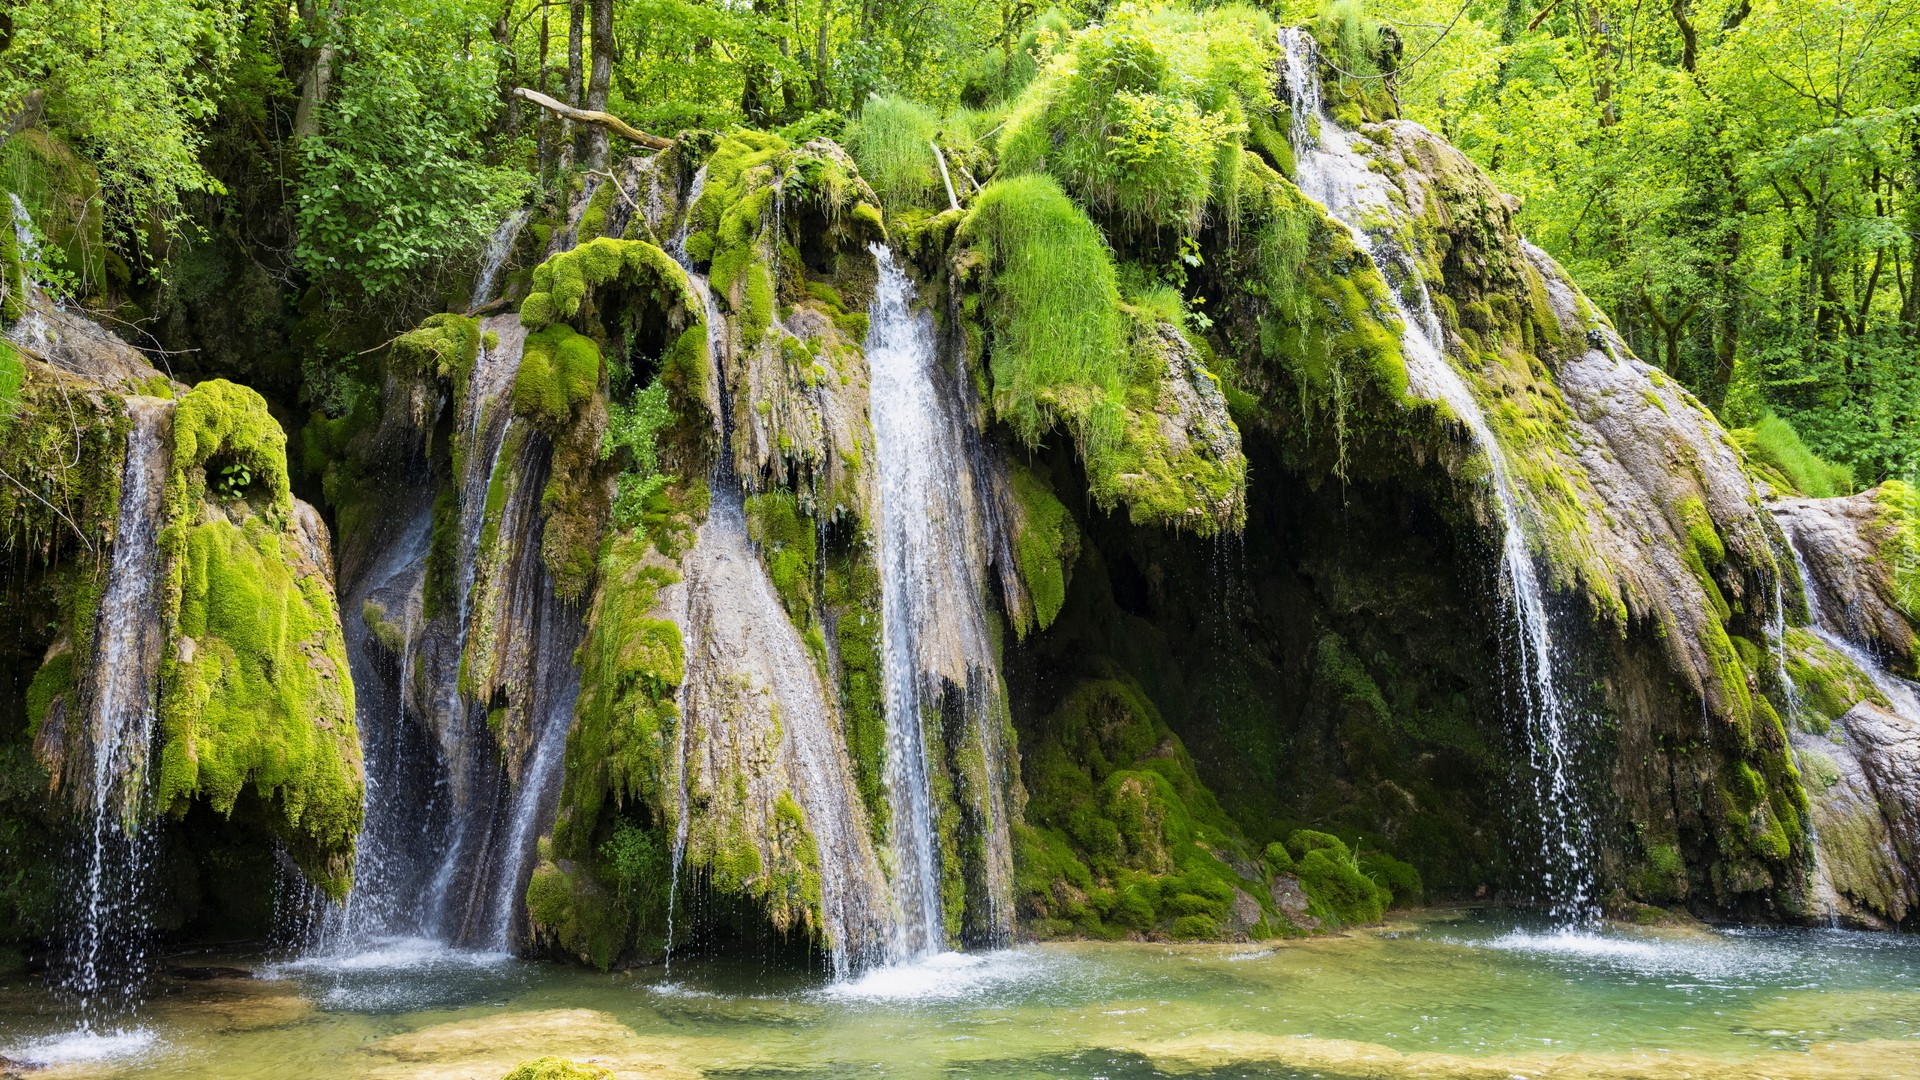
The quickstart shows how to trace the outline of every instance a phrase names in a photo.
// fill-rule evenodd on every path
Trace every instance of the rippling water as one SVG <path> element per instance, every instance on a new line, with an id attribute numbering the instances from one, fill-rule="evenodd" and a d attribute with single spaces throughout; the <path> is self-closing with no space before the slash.
<path id="1" fill-rule="evenodd" d="M 0 991 L 0 1057 L 46 1062 L 49 1077 L 490 1078 L 543 1053 L 597 1060 L 622 1076 L 693 1080 L 703 1077 L 937 1077 L 955 1080 L 1130 1080 L 1160 1075 L 1340 1077 L 1486 1075 L 1486 1067 L 1574 1076 L 1661 1075 L 1920 1076 L 1920 939 L 1829 930 L 1599 931 L 1560 934 L 1507 912 L 1418 915 L 1385 931 L 1334 939 L 1250 945 L 1056 944 L 977 954 L 944 954 L 841 981 L 741 960 L 676 964 L 669 983 L 656 968 L 609 976 L 399 938 L 362 951 L 273 964 L 244 958 L 175 960 L 247 966 L 264 977 L 184 980 L 119 1030 L 81 1038 L 48 994 L 23 984 Z"/>

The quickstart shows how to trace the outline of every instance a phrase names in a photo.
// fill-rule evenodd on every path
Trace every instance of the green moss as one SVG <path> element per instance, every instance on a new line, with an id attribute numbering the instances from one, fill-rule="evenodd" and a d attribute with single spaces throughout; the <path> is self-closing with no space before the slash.
<path id="1" fill-rule="evenodd" d="M 78 685 L 74 653 L 69 648 L 45 659 L 34 675 L 27 691 L 26 698 L 29 738 L 37 735 L 48 716 L 59 703 L 73 700 L 71 696 Z"/>
<path id="2" fill-rule="evenodd" d="M 700 314 L 704 307 L 690 294 L 685 271 L 659 247 L 644 240 L 624 240 L 601 237 L 554 256 L 533 270 L 530 293 L 522 303 L 520 314 L 522 324 L 536 330 L 563 319 L 574 318 L 593 289 L 615 283 L 628 283 L 660 294 L 668 307 Z"/>
<path id="3" fill-rule="evenodd" d="M 1826 734 L 1837 720 L 1859 702 L 1869 701 L 1888 709 L 1890 703 L 1873 684 L 1871 677 L 1809 630 L 1790 626 L 1785 633 L 1785 662 L 1792 689 L 1791 717 L 1801 729 L 1816 734 Z"/>
<path id="4" fill-rule="evenodd" d="M 558 433 L 572 421 L 574 410 L 597 393 L 604 372 L 599 344 L 561 322 L 527 336 L 521 362 L 512 390 L 513 410 L 552 435 Z"/>
<path id="5" fill-rule="evenodd" d="M 986 268 L 984 303 L 992 331 L 988 365 L 994 414 L 1031 445 L 1055 425 L 1071 430 L 1086 462 L 1092 492 L 1101 506 L 1129 505 L 1135 521 L 1175 525 L 1207 534 L 1239 524 L 1245 463 L 1236 450 L 1186 445 L 1176 451 L 1166 436 L 1162 382 L 1187 375 L 1169 368 L 1189 363 L 1184 349 L 1166 339 L 1157 320 L 1128 320 L 1121 307 L 1113 263 L 1098 229 L 1050 177 L 1030 175 L 995 181 L 980 193 L 959 234 Z"/>
<path id="6" fill-rule="evenodd" d="M 1035 630 L 1043 630 L 1051 625 L 1064 603 L 1068 576 L 1079 552 L 1079 530 L 1070 513 L 1054 495 L 1045 477 L 1018 465 L 1009 472 L 1017 509 L 1014 525 L 1014 549 L 1020 576 L 1032 605 L 1012 612 L 1016 633 L 1022 638 Z"/>
<path id="7" fill-rule="evenodd" d="M 310 877 L 331 895 L 342 895 L 350 881 L 350 860 L 361 817 L 361 774 L 351 681 L 331 582 L 300 548 L 291 528 L 283 433 L 257 393 L 216 379 L 187 393 L 175 409 L 173 467 L 167 485 L 168 524 L 160 539 L 169 565 L 164 607 L 172 641 L 161 669 L 160 746 L 155 793 L 157 805 L 178 815 L 202 797 L 220 814 L 232 813 L 245 787 L 255 791 L 270 826 Z M 220 461 L 245 461 L 254 468 L 256 492 L 208 510 L 207 466 Z"/>
<path id="8" fill-rule="evenodd" d="M 885 840 L 890 822 L 890 805 L 885 784 L 885 770 L 887 742 L 880 586 L 870 551 L 860 548 L 829 553 L 824 576 L 823 597 L 831 619 L 838 661 L 838 687 L 843 727 L 856 784 L 866 808 L 874 840 Z"/>
<path id="9" fill-rule="evenodd" d="M 817 533 L 812 520 L 801 510 L 797 496 L 790 490 L 782 488 L 747 497 L 746 504 L 748 530 L 776 590 L 797 626 L 804 631 L 811 618 L 817 547 Z"/>
<path id="10" fill-rule="evenodd" d="M 576 232 L 576 245 L 605 236 L 607 216 L 612 207 L 618 184 L 603 179 L 596 188 L 582 213 Z"/>
<path id="11" fill-rule="evenodd" d="M 1308 830 L 1298 830 L 1288 838 L 1288 847 L 1298 856 L 1295 867 L 1302 889 L 1319 909 L 1349 926 L 1378 922 L 1393 899 L 1393 890 L 1366 875 L 1349 847 L 1340 839 L 1329 834 Z"/>
<path id="12" fill-rule="evenodd" d="M 40 363 L 26 363 L 7 350 L 19 366 L 20 377 L 10 415 L 0 421 L 0 466 L 12 480 L 0 483 L 0 542 L 21 557 L 52 561 L 68 550 L 96 549 L 102 537 L 111 537 L 115 526 L 129 423 L 119 398 L 97 392 L 77 379 Z"/>
<path id="13" fill-rule="evenodd" d="M 441 491 L 435 498 L 430 545 L 426 556 L 422 588 L 422 618 L 429 622 L 443 613 L 454 611 L 458 605 L 460 505 L 458 493 L 450 487 Z"/>
<path id="14" fill-rule="evenodd" d="M 523 1062 L 506 1075 L 502 1080 L 613 1080 L 615 1074 L 597 1065 L 585 1064 L 554 1056 L 548 1056 Z"/>
<path id="15" fill-rule="evenodd" d="M 1137 687 L 1113 679 L 1082 682 L 1040 726 L 1036 742 L 1023 749 L 1022 766 L 1029 798 L 1025 825 L 1015 828 L 1016 899 L 1036 930 L 1101 938 L 1128 933 L 1162 933 L 1172 936 L 1217 936 L 1219 921 L 1230 915 L 1240 879 L 1222 854 L 1251 863 L 1238 832 L 1197 777 L 1186 751 Z"/>
<path id="16" fill-rule="evenodd" d="M 1235 205 L 1240 241 L 1219 254 L 1222 272 L 1241 284 L 1236 301 L 1248 353 L 1288 376 L 1299 394 L 1299 413 L 1307 419 L 1323 418 L 1343 448 L 1349 415 L 1366 396 L 1396 408 L 1406 392 L 1407 374 L 1385 281 L 1353 246 L 1350 233 L 1330 219 L 1264 162 L 1249 154 L 1242 161 Z"/>
<path id="17" fill-rule="evenodd" d="M 1920 626 L 1920 492 L 1902 480 L 1886 480 L 1875 490 L 1875 497 L 1879 510 L 1877 521 L 1880 531 L 1876 555 L 1885 568 L 1894 594 L 1894 601 L 1912 623 Z"/>
<path id="18" fill-rule="evenodd" d="M 425 319 L 420 327 L 399 336 L 391 345 L 390 355 L 397 370 L 448 381 L 459 395 L 465 395 L 467 381 L 477 359 L 481 338 L 479 319 L 451 314 L 436 314 Z"/>
<path id="19" fill-rule="evenodd" d="M 661 879 L 647 852 L 663 848 L 662 829 L 670 836 L 673 800 L 667 797 L 672 748 L 680 718 L 674 695 L 684 676 L 685 664 L 679 626 L 653 613 L 658 591 L 680 577 L 644 536 L 622 532 L 609 542 L 583 640 L 574 657 L 580 669 L 580 690 L 566 744 L 565 772 L 549 849 L 558 862 L 543 864 L 530 883 L 527 899 L 530 918 L 563 949 L 605 969 L 640 935 L 663 933 L 666 898 L 651 886 Z M 660 825 L 645 829 L 619 815 L 638 811 Z"/>

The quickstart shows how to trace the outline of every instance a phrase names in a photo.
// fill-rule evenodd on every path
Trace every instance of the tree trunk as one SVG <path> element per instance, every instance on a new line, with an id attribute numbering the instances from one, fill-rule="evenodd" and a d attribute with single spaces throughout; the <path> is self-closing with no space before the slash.
<path id="1" fill-rule="evenodd" d="M 613 63 L 614 45 L 612 22 L 613 0 L 591 0 L 592 14 L 592 69 L 585 100 L 586 111 L 603 112 L 607 103 Z M 607 168 L 609 152 L 609 134 L 606 126 L 595 124 L 588 127 L 585 133 L 587 145 L 583 159 L 591 170 Z"/>
<path id="2" fill-rule="evenodd" d="M 335 57 L 334 32 L 341 14 L 339 0 L 328 0 L 324 7 L 318 1 L 302 12 L 303 22 L 311 21 L 313 38 L 320 42 L 312 64 L 302 78 L 292 135 L 296 141 L 317 134 L 321 114 L 329 91 Z"/>
<path id="3" fill-rule="evenodd" d="M 585 0 L 569 0 L 569 15 L 568 65 L 564 101 L 577 109 L 582 105 L 583 91 L 583 41 L 586 6 Z M 563 151 L 563 164 L 568 166 L 583 156 L 587 148 L 584 133 L 576 134 L 575 126 L 569 121 L 563 123 L 562 131 Z"/>

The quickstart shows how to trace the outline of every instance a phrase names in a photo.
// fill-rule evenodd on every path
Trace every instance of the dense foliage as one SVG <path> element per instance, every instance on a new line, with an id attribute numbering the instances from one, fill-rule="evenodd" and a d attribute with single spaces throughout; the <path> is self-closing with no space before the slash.
<path id="1" fill-rule="evenodd" d="M 1190 227 L 1234 178 L 1237 145 L 1260 141 L 1263 56 L 1256 24 L 1314 21 L 1367 93 L 1393 89 L 1404 115 L 1441 131 L 1523 199 L 1522 228 L 1573 270 L 1636 346 L 1740 428 L 1772 415 L 1863 485 L 1920 464 L 1920 379 L 1911 360 L 1920 324 L 1920 1 L 1681 0 L 1656 6 L 1608 0 L 1529 4 L 1513 0 L 1296 0 L 1185 15 L 1079 2 L 1048 10 L 1009 0 L 697 4 L 674 0 L 304 2 L 146 0 L 104 7 L 33 1 L 12 8 L 0 60 L 0 101 L 9 133 L 40 125 L 75 149 L 99 178 L 81 197 L 105 224 L 107 260 L 48 260 L 71 291 L 103 302 L 199 271 L 172 240 L 221 227 L 204 200 L 261 201 L 240 188 L 268 188 L 286 237 L 259 257 L 284 286 L 317 280 L 339 304 L 379 298 L 399 324 L 440 297 L 398 295 L 479 247 L 508 204 L 592 154 L 590 141 L 509 92 L 520 85 L 614 113 L 664 136 L 686 127 L 785 127 L 789 138 L 843 134 L 889 204 L 938 207 L 947 197 L 927 144 L 946 147 L 959 191 L 981 185 L 997 154 L 1002 173 L 1047 168 L 1096 217 L 1123 208 L 1143 225 Z M 1102 27 L 1059 54 L 1071 27 Z"/>

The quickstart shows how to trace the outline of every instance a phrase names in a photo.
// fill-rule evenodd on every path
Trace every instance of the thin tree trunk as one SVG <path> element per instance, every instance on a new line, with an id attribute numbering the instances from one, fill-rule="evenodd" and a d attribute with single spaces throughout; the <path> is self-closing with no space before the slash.
<path id="1" fill-rule="evenodd" d="M 568 65 L 564 101 L 575 108 L 581 107 L 583 94 L 583 42 L 586 7 L 586 0 L 570 0 L 569 11 Z M 587 148 L 584 133 L 576 133 L 575 126 L 569 121 L 564 121 L 562 126 L 563 166 L 569 166 L 584 155 Z"/>
<path id="2" fill-rule="evenodd" d="M 592 14 L 592 69 L 586 95 L 585 108 L 593 112 L 605 111 L 609 94 L 614 50 L 612 19 L 613 0 L 591 0 Z M 590 169 L 603 169 L 607 167 L 609 151 L 609 133 L 603 125 L 589 125 L 585 133 L 588 145 L 584 159 Z"/>
<path id="3" fill-rule="evenodd" d="M 321 114 L 329 92 L 335 58 L 334 30 L 341 14 L 339 0 L 328 0 L 324 7 L 318 1 L 302 13 L 304 23 L 311 19 L 314 38 L 320 42 L 312 64 L 302 78 L 293 131 L 293 139 L 300 140 L 317 133 Z"/>

